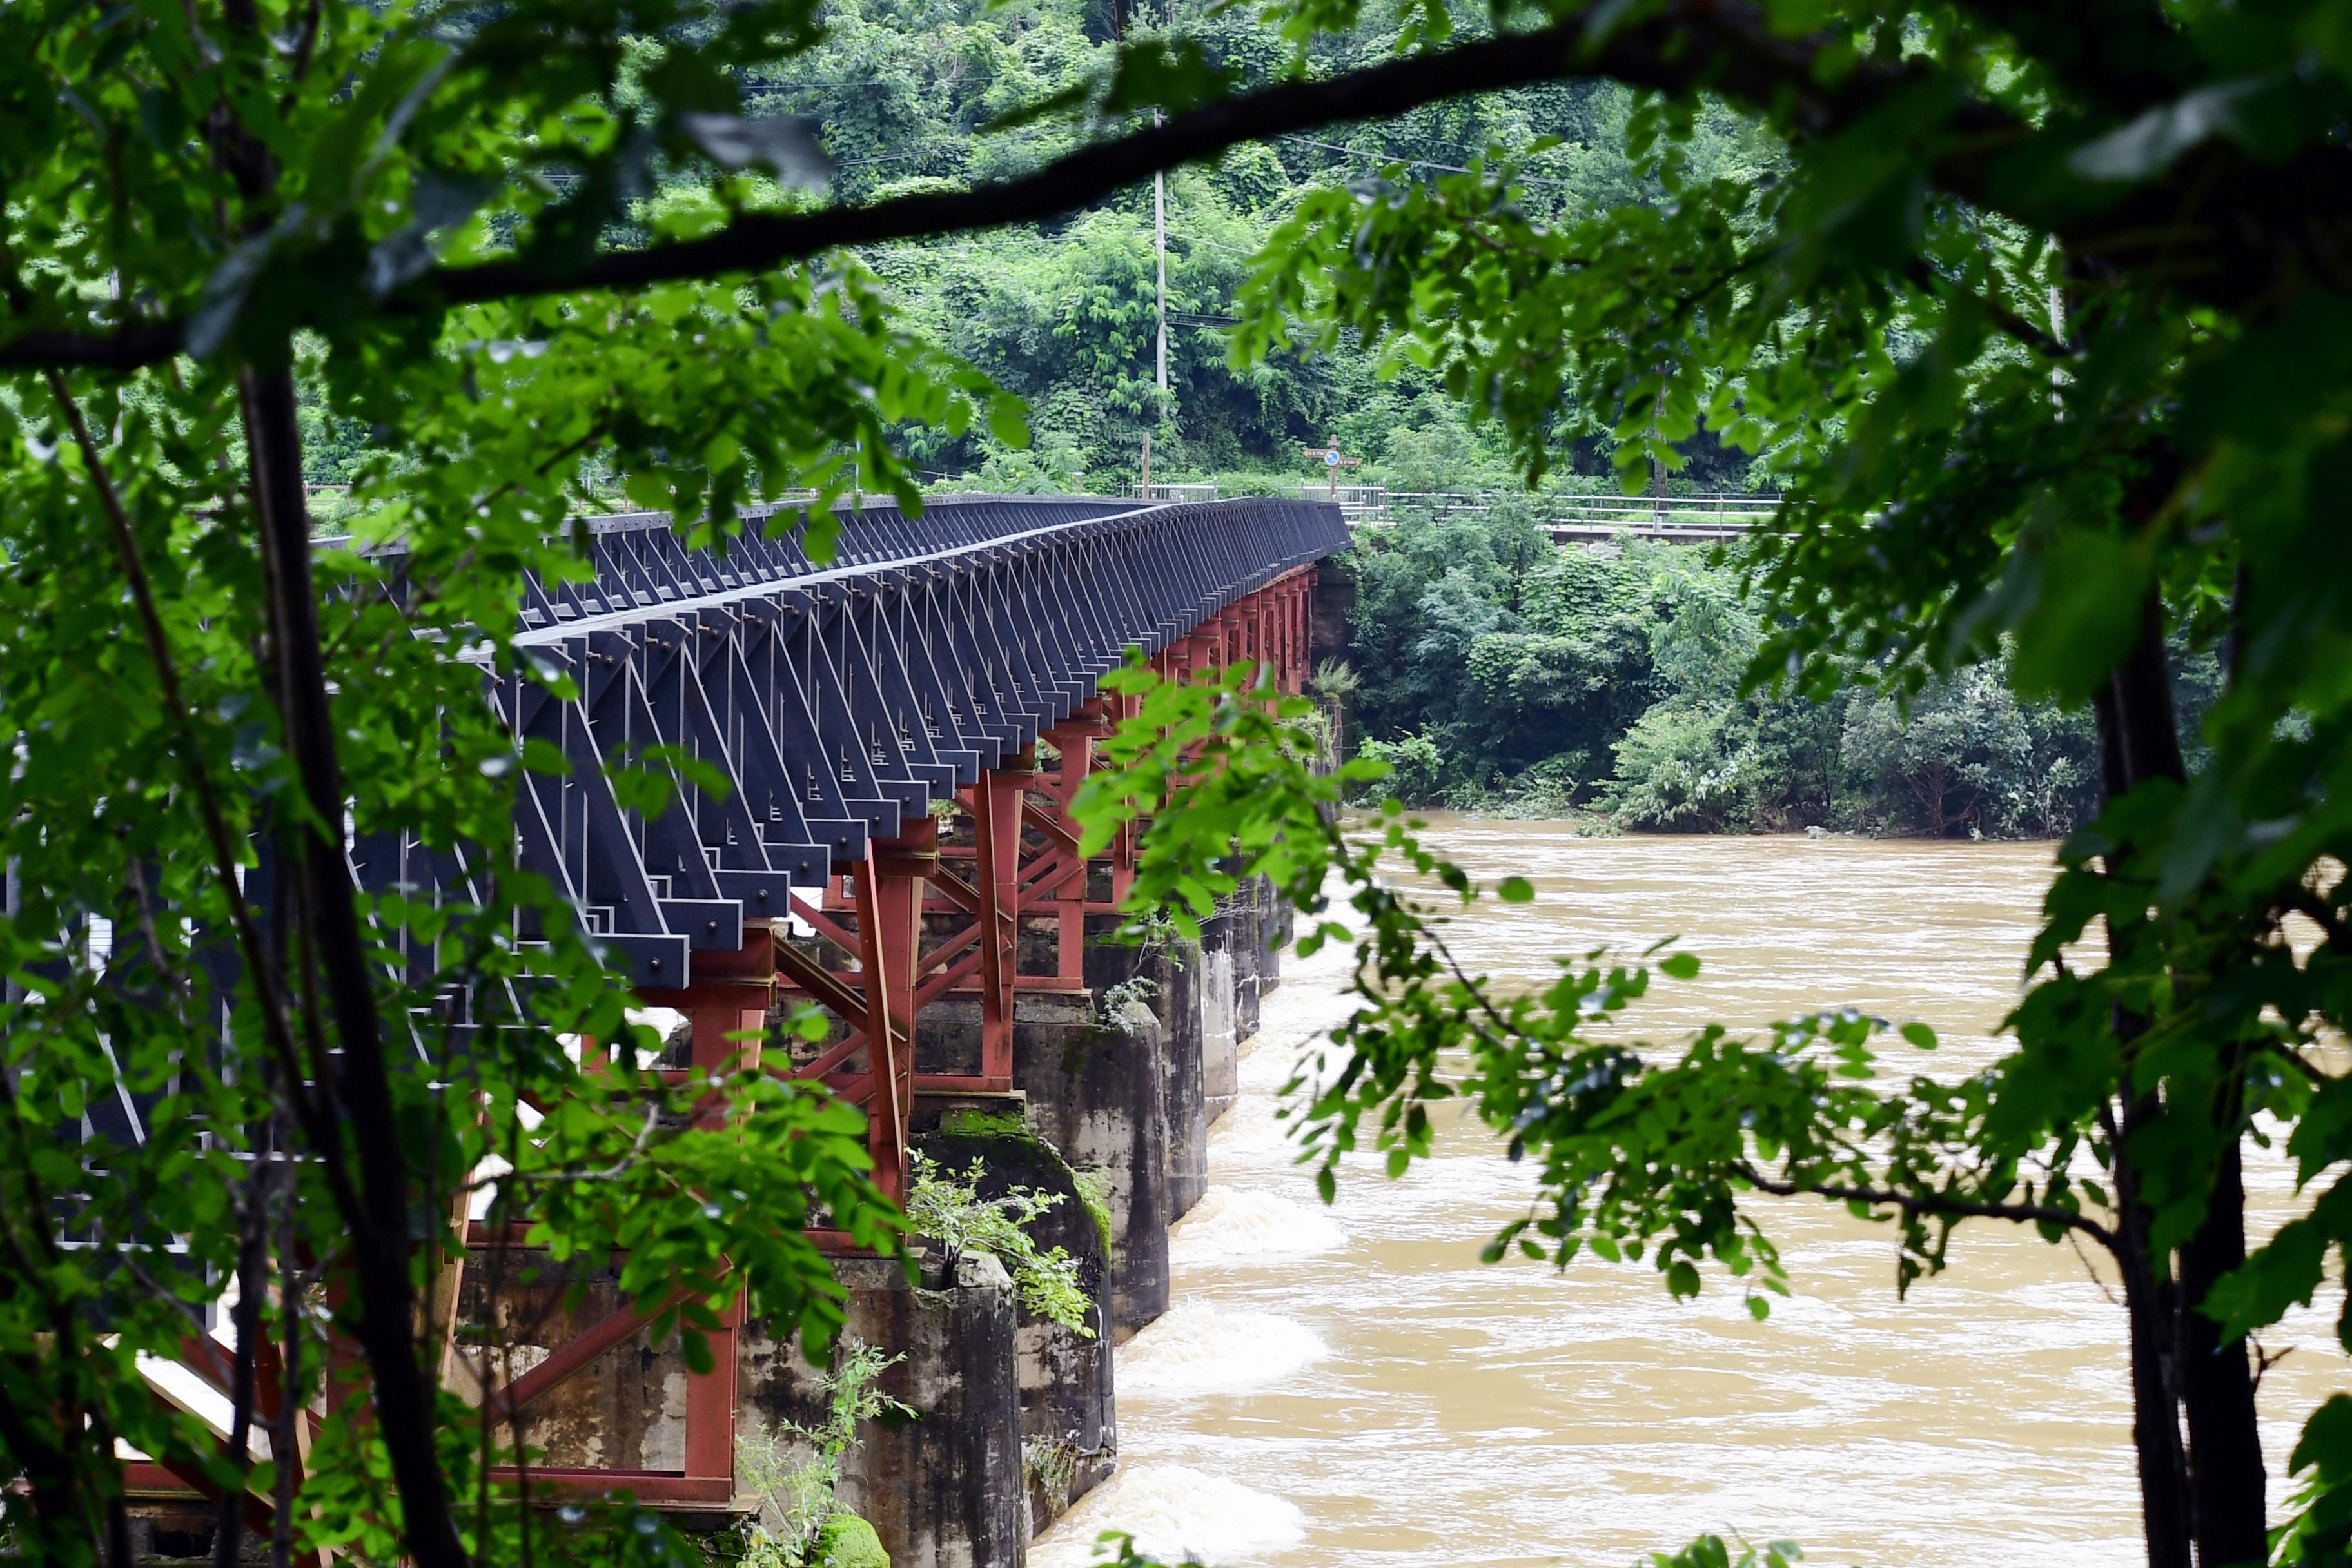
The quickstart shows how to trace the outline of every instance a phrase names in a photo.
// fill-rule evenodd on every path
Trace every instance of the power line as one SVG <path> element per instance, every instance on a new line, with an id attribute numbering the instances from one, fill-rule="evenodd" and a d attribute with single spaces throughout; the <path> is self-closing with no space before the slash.
<path id="1" fill-rule="evenodd" d="M 1277 139 L 1380 163 L 1454 174 L 1486 173 L 1465 167 L 1354 148 L 1297 134 L 1282 134 Z M 1566 188 L 1571 182 L 1521 175 L 1515 183 L 1532 185 Z"/>

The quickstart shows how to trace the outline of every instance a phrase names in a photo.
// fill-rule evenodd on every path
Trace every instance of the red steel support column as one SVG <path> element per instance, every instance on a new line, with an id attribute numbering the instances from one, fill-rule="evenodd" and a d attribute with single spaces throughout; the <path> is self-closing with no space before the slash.
<path id="1" fill-rule="evenodd" d="M 1057 978 L 1060 984 L 1072 988 L 1082 987 L 1087 879 L 1085 861 L 1073 854 L 1077 868 L 1059 885 L 1055 900 Z M 1068 824 L 1067 807 L 1091 770 L 1095 736 L 1092 721 L 1073 719 L 1053 730 L 1054 742 L 1060 753 L 1059 771 L 1052 793 L 1055 798 L 1055 815 Z"/>
<path id="2" fill-rule="evenodd" d="M 1013 1072 L 1013 1036 L 1015 1018 L 1014 988 L 1018 950 L 1018 893 L 1024 775 L 990 769 L 966 795 L 975 826 L 975 879 L 981 908 L 982 1076 L 1002 1088 L 1010 1089 Z"/>
<path id="3" fill-rule="evenodd" d="M 691 984 L 684 989 L 639 993 L 645 1003 L 685 1013 L 691 1027 L 691 1067 L 698 1076 L 761 1063 L 761 1039 L 774 996 L 774 941 L 766 925 L 747 926 L 745 945 L 735 953 L 701 952 L 692 955 Z M 720 1328 L 708 1334 L 713 1366 L 709 1373 L 688 1372 L 686 1391 L 684 1473 L 688 1479 L 724 1484 L 731 1491 L 735 1470 L 737 1340 L 743 1302 L 739 1289 L 719 1310 Z M 719 1124 L 725 1113 L 715 1106 L 700 1118 L 705 1124 Z"/>
<path id="4" fill-rule="evenodd" d="M 1311 568 L 1301 575 L 1296 596 L 1293 624 L 1297 662 L 1299 674 L 1299 688 L 1303 690 L 1313 673 L 1312 616 L 1313 595 L 1317 581 L 1315 573 Z"/>
<path id="5" fill-rule="evenodd" d="M 1136 872 L 1136 856 L 1140 829 L 1131 818 L 1118 828 L 1110 846 L 1112 863 L 1111 900 L 1115 906 L 1124 901 L 1132 886 Z M 1103 700 L 1107 723 L 1115 728 L 1139 711 L 1141 699 L 1126 694 L 1108 694 Z"/>
<path id="6" fill-rule="evenodd" d="M 877 1182 L 892 1199 L 903 1199 L 908 1159 L 914 1033 L 914 966 L 919 931 L 924 859 L 935 860 L 935 824 L 926 818 L 903 838 L 891 844 L 869 842 L 867 854 L 852 869 L 853 901 L 858 927 L 860 983 L 870 1025 L 866 1039 L 872 1092 L 867 1104 L 869 1140 Z"/>
<path id="7" fill-rule="evenodd" d="M 1281 662 L 1285 689 L 1294 693 L 1301 691 L 1304 686 L 1299 657 L 1301 644 L 1298 636 L 1298 608 L 1302 596 L 1302 579 L 1295 577 L 1285 584 L 1278 614 Z"/>

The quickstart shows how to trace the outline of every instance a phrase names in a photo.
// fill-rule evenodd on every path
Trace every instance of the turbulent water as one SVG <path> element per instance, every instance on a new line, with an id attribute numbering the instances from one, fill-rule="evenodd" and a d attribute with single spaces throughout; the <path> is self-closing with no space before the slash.
<path id="1" fill-rule="evenodd" d="M 1480 1265 L 1479 1245 L 1526 1201 L 1526 1182 L 1475 1124 L 1444 1128 L 1436 1156 L 1397 1183 L 1355 1169 L 1328 1210 L 1288 1157 L 1275 1098 L 1299 1050 L 1342 1016 L 1343 952 L 1286 964 L 1242 1066 L 1243 1099 L 1211 1134 L 1211 1193 L 1175 1232 L 1175 1307 L 1118 1352 L 1123 1471 L 1032 1547 L 1042 1568 L 1087 1563 L 1104 1529 L 1128 1530 L 1158 1554 L 1216 1563 L 1473 1568 L 1512 1563 L 1621 1564 L 1703 1531 L 1800 1541 L 1815 1561 L 1889 1565 L 2113 1565 L 2146 1561 L 2137 1543 L 2120 1308 L 2074 1251 L 1990 1225 L 1961 1231 L 1951 1269 L 1897 1301 L 1887 1234 L 1815 1204 L 1776 1205 L 1769 1220 L 1799 1292 L 1759 1325 L 1717 1278 L 1696 1303 L 1672 1302 L 1647 1265 Z M 1933 1024 L 1945 1043 L 1923 1066 L 1957 1076 L 1995 1055 L 2049 868 L 2048 847 L 1707 838 L 1576 839 L 1565 826 L 1437 819 L 1437 841 L 1481 879 L 1527 874 L 1539 889 L 1534 906 L 1481 911 L 1454 933 L 1463 955 L 1505 983 L 1542 978 L 1556 954 L 1679 936 L 1706 962 L 1696 983 L 1662 985 L 1635 1012 L 1639 1037 L 1663 1040 L 1712 1018 L 1744 1026 L 1835 1004 Z M 2342 1380 L 2326 1301 L 2268 1342 L 2309 1342 L 2262 1384 L 2274 1477 L 2302 1415 Z M 2268 1164 L 2250 1173 L 2261 1208 L 2283 1208 L 2288 1177 Z"/>

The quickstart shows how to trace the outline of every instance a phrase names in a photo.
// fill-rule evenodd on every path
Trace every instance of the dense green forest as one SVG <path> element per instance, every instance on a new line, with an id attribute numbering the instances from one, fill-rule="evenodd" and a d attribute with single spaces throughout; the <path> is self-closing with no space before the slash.
<path id="1" fill-rule="evenodd" d="M 1120 490 L 1137 480 L 1148 432 L 1156 479 L 1213 479 L 1227 493 L 1286 490 L 1319 470 L 1303 449 L 1332 439 L 1364 466 L 1349 475 L 1401 491 L 1496 491 L 1503 504 L 1466 521 L 1406 517 L 1348 563 L 1360 584 L 1351 647 L 1350 739 L 1397 769 L 1390 784 L 1410 802 L 1549 814 L 1591 809 L 1626 827 L 1737 831 L 1801 828 L 2015 837 L 2063 834 L 2086 816 L 2097 795 L 2087 717 L 2013 700 L 2000 668 L 1979 668 L 1904 700 L 1864 691 L 1822 704 L 1738 689 L 1758 633 L 1734 567 L 1690 549 L 1633 545 L 1620 552 L 1555 550 L 1508 497 L 1519 487 L 1501 442 L 1410 358 L 1339 346 L 1234 368 L 1225 333 L 1249 260 L 1301 194 L 1337 180 L 1411 177 L 1467 166 L 1490 148 L 1559 140 L 1523 163 L 1529 213 L 1552 221 L 1657 196 L 1624 151 L 1634 96 L 1617 83 L 1587 80 L 1435 106 L 1386 124 L 1237 149 L 1213 167 L 1181 170 L 1167 184 L 1170 392 L 1158 394 L 1151 192 L 1144 186 L 1066 220 L 877 251 L 866 258 L 922 329 L 1029 403 L 1031 447 L 908 431 L 911 454 L 936 485 L 1002 490 Z M 803 115 L 820 128 L 845 200 L 953 186 L 1028 166 L 1068 144 L 1067 124 L 994 125 L 1103 69 L 1121 19 L 1102 0 L 1033 0 L 940 10 L 911 0 L 835 0 L 823 47 L 761 83 L 763 110 Z M 1179 21 L 1220 66 L 1248 80 L 1279 68 L 1282 45 L 1244 14 L 1186 6 Z M 1696 174 L 1765 177 L 1782 154 L 1748 121 L 1710 110 L 1690 144 Z M 1769 488 L 1773 462 L 1725 450 L 1704 432 L 1684 444 L 1677 490 Z M 1614 488 L 1609 431 L 1565 411 L 1549 488 Z M 1388 29 L 1317 43 L 1332 70 L 1381 58 L 1393 45 Z"/>
<path id="2" fill-rule="evenodd" d="M 1410 517 L 1365 538 L 1345 564 L 1357 583 L 1348 703 L 1356 748 L 1394 766 L 1385 786 L 1412 805 L 1454 805 L 1544 816 L 1588 806 L 1622 826 L 1718 831 L 1828 829 L 2013 837 L 2062 835 L 2095 813 L 2098 790 L 2094 740 L 2087 714 L 2014 698 L 2000 662 L 1975 666 L 1904 699 L 1856 684 L 1824 702 L 1740 687 L 1759 639 L 1756 608 L 1740 593 L 1740 567 L 1706 550 L 1630 540 L 1617 547 L 1556 547 L 1517 505 L 1465 518 Z M 2182 697 L 2194 711 L 2211 672 L 2192 660 Z"/>
<path id="3" fill-rule="evenodd" d="M 1227 331 L 1249 259 L 1305 193 L 1339 181 L 1378 178 L 1393 159 L 1409 174 L 1464 167 L 1495 147 L 1526 148 L 1545 135 L 1560 141 L 1524 162 L 1528 211 L 1545 219 L 1580 215 L 1654 195 L 1623 151 L 1632 92 L 1595 80 L 1433 106 L 1390 123 L 1235 149 L 1212 167 L 1180 170 L 1167 184 L 1170 389 L 1163 403 L 1156 386 L 1152 189 L 1147 184 L 1059 222 L 876 251 L 866 256 L 919 328 L 1028 401 L 1034 441 L 1024 451 L 973 435 L 907 432 L 910 452 L 933 482 L 1002 490 L 1079 489 L 1115 493 L 1138 478 L 1145 433 L 1152 437 L 1154 479 L 1217 479 L 1228 493 L 1286 489 L 1314 469 L 1302 450 L 1331 439 L 1364 461 L 1362 478 L 1406 490 L 1500 489 L 1511 483 L 1509 464 L 1434 380 L 1412 365 L 1344 348 L 1312 357 L 1285 352 L 1244 370 L 1232 367 Z M 1076 130 L 1066 121 L 991 130 L 992 124 L 1106 70 L 1119 22 L 1110 0 L 970 0 L 946 6 L 912 0 L 834 0 L 823 46 L 761 83 L 761 110 L 802 115 L 816 125 L 835 163 L 835 196 L 863 201 L 1019 171 L 1066 147 Z M 1173 20 L 1205 47 L 1211 64 L 1253 82 L 1281 68 L 1288 46 L 1247 13 L 1185 1 Z M 1715 110 L 1693 144 L 1706 173 L 1761 172 L 1780 153 L 1749 123 Z M 1610 482 L 1606 424 L 1584 428 L 1569 414 L 1560 434 L 1570 457 L 1556 483 L 1583 487 Z M 1698 489 L 1748 489 L 1764 471 L 1701 436 L 1680 482 Z M 1370 17 L 1354 32 L 1312 45 L 1317 66 L 1333 71 L 1388 57 L 1395 31 Z M 1171 18 L 1155 10 L 1128 18 L 1129 36 Z"/>
<path id="4" fill-rule="evenodd" d="M 1213 164 L 1176 171 L 1166 184 L 1170 388 L 1163 400 L 1155 384 L 1157 310 L 1151 186 L 1143 184 L 1055 221 L 859 251 L 903 313 L 903 321 L 1027 402 L 1033 439 L 1026 447 L 908 422 L 894 435 L 933 488 L 1118 493 L 1139 479 L 1145 434 L 1150 434 L 1154 480 L 1215 480 L 1225 493 L 1278 493 L 1323 472 L 1303 451 L 1333 439 L 1364 464 L 1349 477 L 1402 490 L 1494 490 L 1517 482 L 1501 439 L 1419 366 L 1344 345 L 1325 354 L 1280 352 L 1244 369 L 1233 365 L 1229 329 L 1250 259 L 1306 194 L 1339 183 L 1440 174 L 1510 148 L 1531 217 L 1559 221 L 1664 195 L 1624 152 L 1635 95 L 1619 83 L 1591 79 L 1436 104 L 1391 121 L 1234 148 Z M 1062 116 L 1024 121 L 1021 111 L 1098 81 L 1110 70 L 1122 25 L 1117 0 L 835 0 L 823 7 L 824 41 L 785 65 L 744 70 L 749 108 L 808 123 L 831 160 L 831 199 L 866 202 L 1025 171 L 1083 141 L 1088 122 Z M 1246 12 L 1183 0 L 1125 16 L 1128 38 L 1171 26 L 1205 47 L 1207 65 L 1247 86 L 1281 71 L 1291 47 Z M 1690 145 L 1699 175 L 1755 176 L 1786 155 L 1751 122 L 1712 106 Z M 1560 465 L 1547 485 L 1572 490 L 1612 487 L 1609 424 L 1570 409 L 1559 417 Z M 1685 444 L 1676 489 L 1743 490 L 1769 485 L 1770 468 L 1701 433 Z M 362 426 L 332 427 L 306 395 L 308 477 L 322 486 L 345 482 L 371 438 Z M 1333 72 L 1391 57 L 1395 26 L 1370 16 L 1348 33 L 1318 36 L 1307 50 L 1318 69 Z M 680 173 L 637 202 L 640 233 L 680 232 L 677 205 L 709 201 L 702 185 Z"/>

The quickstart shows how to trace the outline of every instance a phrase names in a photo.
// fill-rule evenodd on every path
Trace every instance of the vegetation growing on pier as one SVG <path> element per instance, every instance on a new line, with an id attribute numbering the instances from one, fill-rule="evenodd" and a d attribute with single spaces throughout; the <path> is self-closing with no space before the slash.
<path id="1" fill-rule="evenodd" d="M 866 1568 L 851 1555 L 874 1534 L 871 1526 L 844 1507 L 837 1495 L 844 1461 L 856 1444 L 860 1424 L 883 1417 L 913 1418 L 918 1413 L 879 1389 L 881 1376 L 904 1358 L 854 1341 L 837 1347 L 832 1366 L 817 1378 L 826 1408 L 821 1424 L 812 1428 L 786 1421 L 779 1429 L 738 1436 L 738 1483 L 759 1502 L 759 1512 L 746 1522 L 741 1568 L 825 1568 L 830 1549 L 845 1539 L 843 1562 L 833 1568 Z"/>
<path id="2" fill-rule="evenodd" d="M 1096 1305 L 1080 1279 L 1078 1263 L 1062 1247 L 1041 1247 L 1028 1228 L 1038 1217 L 1065 1200 L 1065 1194 L 1014 1185 L 988 1197 L 979 1192 L 987 1173 L 979 1159 L 961 1170 L 944 1166 L 919 1151 L 913 1153 L 906 1210 L 912 1233 L 940 1243 L 950 1279 L 959 1258 L 968 1254 L 993 1258 L 1005 1267 L 1024 1308 L 1086 1338 L 1095 1337 Z"/>

